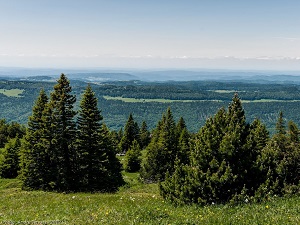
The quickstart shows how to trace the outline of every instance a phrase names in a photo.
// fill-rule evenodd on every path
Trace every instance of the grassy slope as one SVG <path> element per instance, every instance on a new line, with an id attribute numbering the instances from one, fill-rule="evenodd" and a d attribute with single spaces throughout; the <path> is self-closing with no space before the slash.
<path id="1" fill-rule="evenodd" d="M 218 224 L 300 224 L 300 198 L 298 197 L 279 199 L 274 199 L 267 203 L 259 204 L 247 204 L 240 206 L 232 206 L 216 205 L 203 207 L 189 206 L 175 207 L 170 204 L 165 202 L 159 195 L 157 185 L 153 184 L 147 185 L 137 183 L 136 174 L 125 174 L 125 178 L 129 183 L 128 187 L 123 187 L 117 194 L 105 194 L 73 193 L 67 194 L 36 191 L 29 192 L 20 190 L 20 182 L 17 180 L 0 180 L 0 224 L 110 224 Z"/>

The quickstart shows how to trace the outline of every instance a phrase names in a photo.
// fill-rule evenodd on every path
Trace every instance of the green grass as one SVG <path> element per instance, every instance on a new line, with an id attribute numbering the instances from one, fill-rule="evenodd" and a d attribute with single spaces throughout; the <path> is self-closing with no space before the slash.
<path id="1" fill-rule="evenodd" d="M 158 188 L 156 184 L 142 184 L 137 181 L 138 174 L 132 174 L 124 173 L 125 178 L 129 184 L 116 193 L 112 194 L 71 193 L 67 194 L 50 192 L 34 191 L 29 192 L 21 190 L 19 181 L 15 179 L 11 180 L 4 179 L 0 180 L 0 224 L 126 224 L 189 224 L 300 224 L 300 197 L 284 198 L 275 198 L 266 203 L 258 204 L 247 204 L 239 206 L 219 205 L 215 205 L 202 207 L 198 206 L 186 206 L 176 207 L 165 201 L 158 195 Z"/>
<path id="2" fill-rule="evenodd" d="M 3 94 L 9 97 L 22 97 L 21 95 L 24 91 L 25 90 L 17 89 L 0 89 L 0 94 Z"/>

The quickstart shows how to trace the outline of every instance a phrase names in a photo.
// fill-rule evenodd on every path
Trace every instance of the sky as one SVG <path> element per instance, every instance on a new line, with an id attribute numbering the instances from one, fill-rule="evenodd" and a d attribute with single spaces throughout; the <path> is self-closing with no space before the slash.
<path id="1" fill-rule="evenodd" d="M 159 68 L 176 69 L 201 69 L 205 68 L 218 69 L 275 70 L 300 70 L 300 0 L 156 0 L 28 0 L 0 0 L 0 66 L 4 67 L 91 68 L 130 68 L 155 69 Z"/>

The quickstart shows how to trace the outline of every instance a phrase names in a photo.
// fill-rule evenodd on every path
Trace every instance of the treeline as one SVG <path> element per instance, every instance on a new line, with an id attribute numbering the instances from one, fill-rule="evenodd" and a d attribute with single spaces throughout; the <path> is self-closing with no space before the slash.
<path id="1" fill-rule="evenodd" d="M 0 129 L 3 138 L 0 162 L 0 175 L 7 178 L 18 177 L 22 180 L 24 189 L 30 189 L 64 191 L 96 191 L 107 192 L 116 191 L 124 182 L 121 173 L 122 165 L 116 156 L 117 152 L 124 159 L 123 168 L 128 172 L 139 172 L 141 181 L 147 183 L 158 182 L 161 195 L 166 199 L 177 204 L 193 203 L 202 204 L 261 201 L 271 196 L 278 196 L 300 194 L 300 131 L 294 122 L 289 121 L 287 127 L 282 113 L 279 114 L 275 134 L 271 136 L 266 127 L 258 118 L 248 123 L 239 95 L 235 94 L 227 109 L 223 108 L 219 109 L 215 115 L 208 118 L 205 123 L 197 133 L 190 133 L 182 116 L 176 123 L 170 107 L 164 113 L 154 129 L 150 132 L 145 121 L 139 126 L 130 112 L 125 128 L 111 132 L 104 123 L 95 93 L 90 85 L 86 87 L 79 104 L 78 110 L 73 109 L 76 99 L 69 81 L 63 73 L 49 96 L 42 90 L 32 109 L 32 114 L 29 118 L 27 129 L 14 123 L 8 124 L 3 120 Z M 8 130 L 16 130 L 13 134 Z"/>
<path id="2" fill-rule="evenodd" d="M 234 92 L 239 92 L 242 99 L 247 100 L 273 99 L 282 100 L 293 100 L 300 99 L 300 90 L 299 85 L 293 84 L 274 84 L 270 85 L 266 84 L 234 82 L 199 81 L 171 82 L 165 83 L 149 83 L 143 82 L 139 83 L 131 82 L 116 82 L 96 87 L 96 93 L 102 96 L 105 95 L 116 97 L 121 97 L 143 99 L 161 99 L 184 100 L 218 100 L 227 101 L 231 99 Z"/>
<path id="3" fill-rule="evenodd" d="M 300 110 L 299 100 L 300 96 L 299 85 L 293 84 L 263 84 L 235 82 L 197 81 L 181 82 L 153 83 L 134 81 L 120 82 L 115 82 L 96 84 L 91 84 L 102 110 L 102 114 L 105 122 L 110 129 L 117 130 L 124 127 L 129 114 L 134 112 L 135 119 L 140 124 L 145 120 L 150 130 L 155 128 L 156 124 L 160 117 L 167 107 L 171 107 L 173 112 L 174 117 L 177 121 L 183 114 L 189 131 L 197 132 L 200 126 L 204 125 L 206 118 L 212 115 L 221 107 L 230 103 L 233 93 L 238 92 L 240 97 L 244 102 L 244 106 L 248 114 L 248 122 L 258 118 L 266 125 L 269 131 L 273 134 L 277 117 L 279 111 L 283 111 L 287 119 L 295 121 L 295 123 L 300 124 L 300 118 L 296 115 Z M 15 121 L 22 124 L 26 124 L 36 98 L 42 87 L 48 95 L 52 90 L 54 82 L 31 81 L 0 81 L 0 89 L 17 89 L 24 90 L 20 97 L 10 97 L 0 93 L 0 118 L 6 118 L 7 121 Z M 107 100 L 103 98 L 104 95 L 120 97 L 128 97 L 142 99 L 161 99 L 161 102 L 124 102 L 120 100 Z M 87 83 L 80 81 L 72 80 L 72 93 L 76 95 L 79 99 Z M 164 99 L 183 100 L 180 102 L 164 102 Z M 75 104 L 74 109 L 79 109 L 79 100 Z M 196 100 L 193 102 L 184 102 L 184 100 L 192 100 Z M 258 102 L 252 102 L 251 100 L 262 100 Z M 282 100 L 279 102 L 272 100 Z"/>

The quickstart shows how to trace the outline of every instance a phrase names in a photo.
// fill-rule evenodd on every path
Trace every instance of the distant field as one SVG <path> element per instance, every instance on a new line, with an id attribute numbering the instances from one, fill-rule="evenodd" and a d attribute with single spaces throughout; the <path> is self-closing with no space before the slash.
<path id="1" fill-rule="evenodd" d="M 109 100 L 117 100 L 128 103 L 134 103 L 153 102 L 165 103 L 178 102 L 205 102 L 224 102 L 221 100 L 180 100 L 162 99 L 141 99 L 131 98 L 117 97 L 107 96 L 103 96 L 104 99 Z M 243 103 L 256 103 L 275 102 L 300 102 L 300 100 L 286 100 L 268 99 L 260 99 L 258 100 L 242 100 Z M 232 91 L 227 91 L 230 92 Z"/>
<path id="2" fill-rule="evenodd" d="M 260 99 L 258 100 L 242 100 L 243 103 L 255 103 L 255 102 L 257 103 L 262 102 L 260 103 L 267 102 L 300 102 L 300 100 L 284 100 L 268 99 Z"/>
<path id="3" fill-rule="evenodd" d="M 219 102 L 223 102 L 220 100 L 221 101 L 215 100 L 181 100 L 163 99 L 141 99 L 131 98 L 117 97 L 107 96 L 103 96 L 104 99 L 109 100 L 119 100 L 128 103 L 135 103 L 152 102 L 166 103 L 177 102 L 205 102 L 210 101 Z"/>
<path id="4" fill-rule="evenodd" d="M 213 92 L 220 93 L 231 93 L 240 92 L 242 91 L 230 90 L 212 90 Z"/>
<path id="5" fill-rule="evenodd" d="M 24 91 L 25 90 L 17 89 L 0 89 L 0 94 L 3 94 L 9 97 L 22 97 L 21 95 Z"/>

